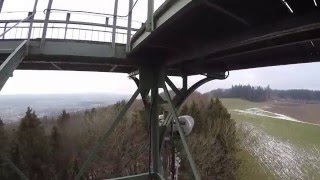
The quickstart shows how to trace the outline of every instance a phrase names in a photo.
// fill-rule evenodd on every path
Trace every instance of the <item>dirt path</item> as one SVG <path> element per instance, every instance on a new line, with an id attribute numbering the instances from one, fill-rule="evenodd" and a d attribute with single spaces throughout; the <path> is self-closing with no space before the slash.
<path id="1" fill-rule="evenodd" d="M 238 130 L 243 137 L 241 144 L 243 148 L 247 150 L 250 154 L 256 158 L 263 167 L 266 167 L 269 172 L 279 179 L 319 179 L 320 175 L 320 151 L 314 147 L 310 146 L 310 147 L 299 148 L 288 142 L 285 142 L 278 138 L 270 135 L 251 124 L 246 122 L 238 123 Z"/>

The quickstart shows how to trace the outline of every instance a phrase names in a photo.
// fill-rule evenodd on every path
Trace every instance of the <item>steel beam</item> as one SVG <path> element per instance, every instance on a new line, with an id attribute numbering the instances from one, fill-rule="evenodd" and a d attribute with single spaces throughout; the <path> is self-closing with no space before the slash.
<path id="1" fill-rule="evenodd" d="M 0 92 L 3 87 L 8 79 L 13 75 L 13 71 L 16 69 L 23 59 L 25 54 L 27 41 L 28 40 L 24 40 L 6 59 L 1 65 L 0 68 Z"/>
<path id="2" fill-rule="evenodd" d="M 2 7 L 3 7 L 4 0 L 0 0 L 0 13 L 2 11 Z"/>
<path id="3" fill-rule="evenodd" d="M 87 158 L 84 162 L 79 172 L 76 176 L 75 178 L 76 180 L 80 180 L 84 174 L 87 170 L 91 163 L 94 159 L 98 151 L 104 146 L 107 141 L 109 137 L 116 127 L 125 114 L 131 106 L 139 94 L 141 90 L 137 89 L 136 92 L 135 92 L 127 103 L 119 113 L 114 121 L 110 127 L 106 132 L 99 140 L 97 144 L 92 150 L 89 154 Z"/>
<path id="4" fill-rule="evenodd" d="M 116 178 L 112 178 L 112 180 L 149 180 L 151 176 L 152 178 L 154 175 L 155 174 L 143 173 L 141 174 L 128 176 Z"/>
<path id="5" fill-rule="evenodd" d="M 47 30 L 49 18 L 50 18 L 51 9 L 53 1 L 54 0 L 49 0 L 46 13 L 44 25 L 43 30 L 41 41 L 40 45 L 40 49 L 42 49 L 45 43 Z"/>
<path id="6" fill-rule="evenodd" d="M 240 17 L 232 12 L 229 11 L 219 6 L 211 1 L 205 0 L 201 0 L 202 4 L 203 3 L 209 7 L 213 9 L 230 17 L 245 25 L 246 26 L 250 26 L 250 25 L 245 19 Z"/>
<path id="7" fill-rule="evenodd" d="M 149 113 L 150 111 L 151 104 L 149 99 L 148 96 L 148 95 L 150 91 L 150 89 L 144 89 L 140 88 L 140 94 L 146 111 L 147 112 Z M 137 77 L 129 75 L 129 79 L 130 77 L 135 83 L 138 88 L 140 87 L 140 81 Z"/>
<path id="8" fill-rule="evenodd" d="M 200 180 L 201 178 L 201 177 L 196 167 L 196 165 L 189 150 L 184 133 L 180 125 L 176 111 L 171 99 L 168 91 L 166 86 L 164 86 L 164 92 L 166 97 L 168 101 L 169 109 L 173 115 L 173 117 L 176 123 L 175 124 L 178 130 L 183 146 L 185 151 L 187 155 L 187 158 L 191 167 L 193 173 L 196 180 Z"/>
<path id="9" fill-rule="evenodd" d="M 198 88 L 202 85 L 206 83 L 215 79 L 217 78 L 211 77 L 207 77 L 199 81 L 193 85 L 179 96 L 175 96 L 173 99 L 174 104 L 175 108 L 176 108 L 180 107 L 187 98 Z"/>
<path id="10" fill-rule="evenodd" d="M 38 0 L 35 0 L 34 6 L 32 14 L 33 15 L 30 19 L 29 31 L 28 32 L 27 46 L 27 50 L 26 54 L 30 53 L 29 52 L 29 45 L 32 31 L 33 23 L 34 18 L 36 13 L 37 8 Z"/>
<path id="11" fill-rule="evenodd" d="M 165 82 L 166 80 L 166 82 L 174 92 L 175 94 L 179 96 L 180 95 L 180 91 L 169 78 L 170 77 L 166 77 Z"/>
<path id="12" fill-rule="evenodd" d="M 187 75 L 183 75 L 182 77 L 183 81 L 183 86 L 182 91 L 185 92 L 187 91 L 188 87 L 188 76 Z"/>
<path id="13" fill-rule="evenodd" d="M 22 180 L 27 180 L 29 179 L 16 165 L 8 158 L 4 155 L 1 155 L 1 158 L 9 165 L 11 169 L 15 171 L 20 177 Z"/>

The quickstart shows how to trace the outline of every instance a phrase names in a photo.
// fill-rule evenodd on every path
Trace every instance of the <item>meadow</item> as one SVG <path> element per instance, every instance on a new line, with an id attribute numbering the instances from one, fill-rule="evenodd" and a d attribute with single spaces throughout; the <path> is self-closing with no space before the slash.
<path id="1" fill-rule="evenodd" d="M 266 109 L 271 105 L 267 102 L 261 103 L 255 103 L 239 99 L 222 99 L 223 104 L 226 106 L 231 114 L 232 119 L 235 119 L 238 125 L 238 130 L 240 141 L 243 147 L 241 151 L 238 155 L 242 162 L 239 172 L 240 179 L 320 179 L 320 164 L 320 126 L 304 123 L 280 119 L 275 118 L 237 112 L 236 110 L 241 110 L 245 111 L 251 108 L 257 108 Z"/>

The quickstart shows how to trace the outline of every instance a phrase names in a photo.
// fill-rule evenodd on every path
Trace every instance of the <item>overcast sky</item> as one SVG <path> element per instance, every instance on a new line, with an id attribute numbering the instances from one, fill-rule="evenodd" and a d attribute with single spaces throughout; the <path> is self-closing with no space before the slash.
<path id="1" fill-rule="evenodd" d="M 8 94 L 36 94 L 69 93 L 86 93 L 101 92 L 123 94 L 130 94 L 134 92 L 136 87 L 134 83 L 124 74 L 101 73 L 95 72 L 77 72 L 55 71 L 15 71 L 13 77 L 9 79 L 0 93 L 1 95 Z M 311 89 L 320 90 L 320 63 L 310 63 L 304 64 L 261 68 L 235 71 L 230 72 L 230 76 L 227 80 L 219 81 L 213 81 L 203 86 L 198 90 L 201 92 L 206 92 L 216 88 L 228 88 L 235 84 L 246 84 L 266 86 L 269 85 L 274 89 Z M 105 13 L 113 13 L 113 0 L 92 0 L 88 1 L 80 0 L 53 0 L 53 8 L 90 11 Z M 34 0 L 5 0 L 4 6 L 2 11 L 32 11 Z M 138 21 L 145 21 L 146 17 L 146 10 L 147 0 L 139 0 L 135 8 L 133 18 Z M 127 0 L 119 0 L 119 14 L 123 15 L 127 14 L 128 9 Z M 47 5 L 48 0 L 39 0 L 37 11 L 43 11 Z M 196 76 L 189 79 L 189 84 L 192 84 L 201 78 L 201 76 Z M 181 82 L 180 78 L 174 78 L 173 80 L 179 87 Z M 164 0 L 155 0 L 156 7 L 158 7 Z M 97 18 L 93 20 L 101 21 L 104 20 Z M 21 18 L 27 15 L 22 13 Z M 40 12 L 38 16 L 44 16 Z"/>

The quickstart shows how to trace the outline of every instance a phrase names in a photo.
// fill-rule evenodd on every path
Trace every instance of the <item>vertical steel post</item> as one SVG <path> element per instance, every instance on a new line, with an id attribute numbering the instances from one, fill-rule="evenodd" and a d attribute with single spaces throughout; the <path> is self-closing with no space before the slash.
<path id="1" fill-rule="evenodd" d="M 2 32 L 6 32 L 7 26 L 8 23 L 6 22 L 4 27 L 4 31 Z M 2 37 L 2 39 L 5 39 L 5 34 L 7 33 L 4 33 Z"/>
<path id="2" fill-rule="evenodd" d="M 46 36 L 48 24 L 49 19 L 52 5 L 53 1 L 54 0 L 49 0 L 46 12 L 46 15 L 44 24 L 42 36 L 40 46 L 41 51 L 44 46 L 46 37 Z"/>
<path id="3" fill-rule="evenodd" d="M 184 75 L 182 76 L 183 82 L 183 86 L 182 91 L 183 89 L 183 93 L 187 92 L 188 86 L 188 76 Z"/>
<path id="4" fill-rule="evenodd" d="M 116 51 L 116 47 L 115 42 L 116 44 L 115 40 L 116 42 L 116 36 L 117 22 L 117 18 L 118 4 L 118 0 L 115 0 L 114 8 L 113 21 L 112 36 L 112 50 L 114 54 L 115 57 Z"/>
<path id="5" fill-rule="evenodd" d="M 148 0 L 148 6 L 147 17 L 146 30 L 149 32 L 153 31 L 154 27 L 153 17 L 154 9 L 154 0 Z"/>
<path id="6" fill-rule="evenodd" d="M 109 17 L 106 17 L 105 21 L 105 25 L 108 25 L 109 23 Z"/>
<path id="7" fill-rule="evenodd" d="M 66 23 L 64 35 L 64 39 L 66 39 L 67 32 L 68 26 L 70 19 L 71 14 L 69 13 L 67 13 L 66 18 Z"/>
<path id="8" fill-rule="evenodd" d="M 130 52 L 131 48 L 131 42 L 130 44 L 131 38 L 131 32 L 132 20 L 133 0 L 129 0 L 129 5 L 128 20 L 127 35 L 127 41 L 126 48 L 126 52 Z"/>
<path id="9" fill-rule="evenodd" d="M 30 22 L 27 40 L 27 51 L 26 49 L 27 53 L 26 53 L 28 56 L 29 52 L 29 45 L 32 31 L 34 18 L 35 17 L 38 1 L 39 0 L 35 0 L 34 6 L 32 14 L 34 16 L 31 16 L 30 21 Z"/>
<path id="10" fill-rule="evenodd" d="M 158 173 L 159 171 L 160 158 L 159 157 L 160 155 L 159 150 L 160 146 L 159 137 L 159 120 L 158 109 L 159 97 L 158 86 L 159 74 L 155 72 L 154 74 L 153 72 L 153 84 L 151 90 L 151 106 L 150 113 L 151 133 L 151 139 L 152 159 L 152 169 L 154 173 Z"/>

